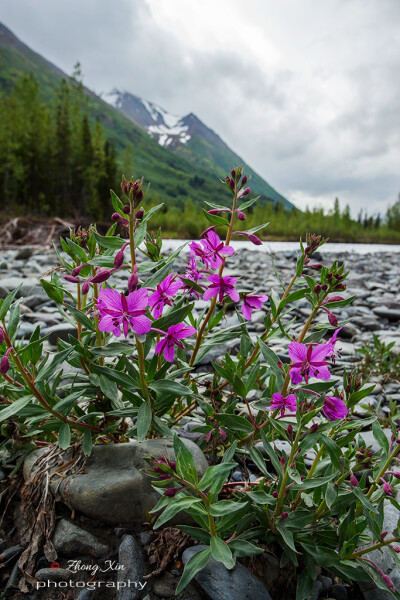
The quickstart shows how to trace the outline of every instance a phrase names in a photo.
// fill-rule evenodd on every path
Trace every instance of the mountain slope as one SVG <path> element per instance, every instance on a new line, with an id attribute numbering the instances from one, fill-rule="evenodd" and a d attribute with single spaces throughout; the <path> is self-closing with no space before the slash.
<path id="1" fill-rule="evenodd" d="M 254 192 L 260 194 L 274 202 L 281 202 L 290 209 L 294 206 L 273 188 L 236 154 L 227 145 L 216 133 L 205 125 L 195 114 L 191 113 L 183 117 L 170 114 L 160 106 L 129 93 L 114 90 L 104 98 L 127 117 L 147 131 L 150 136 L 158 142 L 161 146 L 166 147 L 198 166 L 215 173 L 221 178 L 225 176 L 227 167 L 239 164 L 243 165 L 246 172 L 252 175 L 252 188 Z"/>
<path id="2" fill-rule="evenodd" d="M 227 158 L 222 165 L 211 165 L 205 158 L 200 165 L 198 158 L 194 169 L 194 155 L 192 151 L 186 156 L 181 149 L 174 150 L 160 144 L 158 139 L 152 139 L 144 129 L 143 124 L 125 115 L 88 89 L 84 88 L 87 99 L 90 119 L 93 123 L 98 119 L 101 123 L 106 137 L 114 142 L 126 176 L 134 175 L 136 177 L 144 176 L 145 180 L 151 182 L 150 198 L 182 207 L 189 198 L 197 203 L 206 200 L 221 201 L 221 187 L 218 183 L 218 179 L 223 177 L 230 166 L 243 163 L 238 159 Z M 21 75 L 33 73 L 40 85 L 40 91 L 46 104 L 54 101 L 63 78 L 69 80 L 68 75 L 24 44 L 6 27 L 0 23 L 0 95 L 7 95 L 14 87 Z M 124 159 L 124 152 L 127 147 L 131 147 L 131 158 L 128 165 Z M 257 194 L 261 192 L 255 186 L 251 186 Z M 261 193 L 267 198 L 267 194 Z M 153 120 L 151 124 L 156 125 Z"/>

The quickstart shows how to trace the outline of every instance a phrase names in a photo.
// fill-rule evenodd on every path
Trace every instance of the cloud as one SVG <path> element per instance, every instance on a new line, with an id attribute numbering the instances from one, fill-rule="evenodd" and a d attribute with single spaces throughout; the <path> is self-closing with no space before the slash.
<path id="1" fill-rule="evenodd" d="M 300 3 L 296 0 L 249 0 L 244 11 L 240 0 L 202 0 L 201 4 L 180 0 L 40 0 L 2 0 L 0 19 L 31 47 L 68 72 L 77 60 L 81 61 L 86 84 L 99 93 L 117 87 L 154 101 L 176 114 L 194 112 L 272 185 L 300 206 L 322 204 L 329 206 L 337 196 L 356 213 L 362 205 L 370 212 L 385 211 L 389 202 L 395 202 L 399 189 L 400 135 L 397 123 L 400 112 L 400 92 L 397 82 L 400 65 L 400 3 L 396 0 L 306 0 Z"/>

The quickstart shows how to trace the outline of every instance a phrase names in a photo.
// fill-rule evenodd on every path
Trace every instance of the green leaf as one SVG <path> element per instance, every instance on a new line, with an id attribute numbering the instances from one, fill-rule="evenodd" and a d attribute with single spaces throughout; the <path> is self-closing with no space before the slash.
<path id="1" fill-rule="evenodd" d="M 314 584 L 313 580 L 306 569 L 298 576 L 296 590 L 296 600 L 305 600 L 311 595 L 313 588 L 313 584 Z"/>
<path id="2" fill-rule="evenodd" d="M 186 565 L 183 573 L 175 592 L 176 595 L 180 594 L 197 573 L 207 565 L 211 556 L 211 550 L 209 547 L 203 549 L 200 551 L 195 553 L 189 560 Z"/>
<path id="3" fill-rule="evenodd" d="M 331 475 L 323 477 L 306 479 L 300 484 L 295 484 L 292 489 L 301 490 L 309 489 L 313 489 L 322 486 L 326 483 L 337 477 L 336 473 L 331 474 Z"/>
<path id="4" fill-rule="evenodd" d="M 83 451 L 86 456 L 90 456 L 93 448 L 92 439 L 92 435 L 89 429 L 85 430 L 85 431 L 83 435 L 82 442 L 82 447 Z"/>
<path id="5" fill-rule="evenodd" d="M 212 536 L 210 543 L 211 554 L 214 559 L 215 560 L 224 564 L 227 569 L 232 569 L 235 565 L 235 561 L 232 555 L 232 553 L 228 545 L 222 540 L 217 536 Z"/>
<path id="6" fill-rule="evenodd" d="M 342 454 L 342 450 L 332 439 L 328 437 L 323 434 L 320 435 L 320 440 L 324 445 L 332 461 L 332 463 L 338 471 L 341 471 L 342 466 L 341 465 L 340 458 Z"/>
<path id="7" fill-rule="evenodd" d="M 99 235 L 96 231 L 92 230 L 92 234 L 99 245 L 104 248 L 109 249 L 118 250 L 124 245 L 125 241 L 119 237 L 115 236 L 104 236 Z M 88 261 L 86 259 L 84 262 Z"/>
<path id="8" fill-rule="evenodd" d="M 206 472 L 201 479 L 199 483 L 199 489 L 202 491 L 209 487 L 218 480 L 222 479 L 222 484 L 231 471 L 238 463 L 232 462 L 228 462 L 226 463 L 222 463 L 207 468 Z"/>
<path id="9" fill-rule="evenodd" d="M 52 300 L 58 304 L 62 304 L 64 300 L 64 294 L 63 289 L 55 285 L 54 283 L 41 279 L 40 282 L 48 297 Z"/>
<path id="10" fill-rule="evenodd" d="M 261 434 L 263 446 L 267 453 L 271 461 L 274 468 L 277 473 L 281 473 L 281 466 L 276 453 L 267 439 L 263 430 L 261 430 Z"/>
<path id="11" fill-rule="evenodd" d="M 267 364 L 271 369 L 272 372 L 279 376 L 282 376 L 283 372 L 278 365 L 279 357 L 260 339 L 262 338 L 257 338 L 258 343 L 259 343 L 262 354 Z"/>
<path id="12" fill-rule="evenodd" d="M 110 380 L 106 377 L 100 374 L 99 381 L 100 388 L 104 395 L 111 400 L 118 401 L 118 388 L 115 382 Z"/>
<path id="13" fill-rule="evenodd" d="M 176 527 L 185 533 L 186 533 L 191 537 L 199 541 L 204 544 L 209 545 L 211 536 L 208 532 L 201 528 L 197 527 L 181 525 Z"/>
<path id="14" fill-rule="evenodd" d="M 293 534 L 286 528 L 284 520 L 280 520 L 278 519 L 276 523 L 276 526 L 283 539 L 285 543 L 293 552 L 297 552 L 294 542 Z"/>
<path id="15" fill-rule="evenodd" d="M 68 304 L 68 309 L 77 322 L 83 326 L 90 331 L 94 331 L 95 327 L 94 321 L 90 319 L 82 312 L 73 306 L 69 305 Z"/>
<path id="16" fill-rule="evenodd" d="M 356 497 L 363 505 L 366 509 L 375 514 L 379 514 L 377 509 L 368 499 L 363 493 L 361 489 L 358 487 L 352 486 L 352 491 L 353 493 Z"/>
<path id="17" fill-rule="evenodd" d="M 228 226 L 229 222 L 224 218 L 218 215 L 210 214 L 203 208 L 203 212 L 207 220 L 213 225 L 221 226 L 222 225 Z"/>
<path id="18" fill-rule="evenodd" d="M 144 440 L 147 434 L 151 424 L 152 418 L 152 413 L 151 408 L 147 402 L 144 402 L 140 407 L 138 412 L 137 419 L 137 438 L 139 442 Z"/>
<path id="19" fill-rule="evenodd" d="M 60 428 L 58 435 L 58 444 L 60 448 L 64 450 L 68 448 L 70 444 L 71 438 L 71 434 L 70 427 L 67 423 L 63 423 Z"/>
<path id="20" fill-rule="evenodd" d="M 211 505 L 209 509 L 210 514 L 216 517 L 220 517 L 231 513 L 243 508 L 243 503 L 232 501 L 221 501 Z"/>
<path id="21" fill-rule="evenodd" d="M 195 464 L 193 456 L 191 452 L 178 436 L 175 432 L 173 437 L 173 441 L 174 449 L 176 460 L 176 465 L 177 471 L 183 478 L 188 480 L 192 483 L 197 484 L 198 482 L 198 478 Z"/>
<path id="22" fill-rule="evenodd" d="M 22 285 L 21 283 L 15 290 L 7 295 L 5 299 L 1 301 L 0 314 L 0 320 L 3 320 L 5 317 L 15 297 L 19 291 Z"/>
<path id="23" fill-rule="evenodd" d="M 25 396 L 15 401 L 8 405 L 0 411 L 0 422 L 10 418 L 11 417 L 18 414 L 18 412 L 22 410 L 32 399 L 31 395 Z"/>
<path id="24" fill-rule="evenodd" d="M 71 347 L 67 349 L 62 351 L 55 354 L 51 360 L 47 362 L 44 368 L 40 369 L 35 378 L 36 383 L 46 380 L 50 377 L 56 374 L 57 367 L 70 355 L 73 350 Z"/>
<path id="25" fill-rule="evenodd" d="M 384 451 L 387 456 L 389 453 L 389 441 L 388 439 L 382 430 L 380 425 L 378 421 L 376 420 L 372 423 L 372 427 L 373 435 L 378 444 Z"/>
<path id="26" fill-rule="evenodd" d="M 247 394 L 247 392 L 246 387 L 241 378 L 236 375 L 234 377 L 233 384 L 233 388 L 236 394 L 242 398 L 246 398 Z"/>
<path id="27" fill-rule="evenodd" d="M 263 553 L 263 549 L 245 540 L 240 539 L 236 539 L 229 543 L 229 547 L 233 553 L 235 557 L 255 556 Z"/>
<path id="28" fill-rule="evenodd" d="M 169 379 L 155 381 L 149 384 L 149 388 L 156 392 L 158 395 L 165 394 L 172 395 L 177 397 L 180 396 L 189 396 L 193 394 L 192 390 L 180 383 Z"/>
<path id="29" fill-rule="evenodd" d="M 182 322 L 193 309 L 194 303 L 181 307 L 177 309 L 172 310 L 164 316 L 157 320 L 153 322 L 152 326 L 161 330 L 166 331 L 170 326 L 175 325 Z"/>
<path id="30" fill-rule="evenodd" d="M 355 295 L 341 301 L 327 302 L 323 305 L 330 309 L 339 307 L 343 307 L 347 306 L 353 302 L 356 297 L 356 295 Z"/>
<path id="31" fill-rule="evenodd" d="M 215 415 L 217 420 L 219 424 L 226 427 L 230 430 L 243 432 L 248 433 L 254 431 L 254 427 L 244 416 L 222 413 Z"/>
<path id="32" fill-rule="evenodd" d="M 186 496 L 181 498 L 173 499 L 167 507 L 166 507 L 161 515 L 158 519 L 155 525 L 155 529 L 159 528 L 163 524 L 173 518 L 177 513 L 190 507 L 194 504 L 200 502 L 200 499 L 192 496 Z"/>
<path id="33" fill-rule="evenodd" d="M 162 280 L 166 278 L 168 274 L 170 274 L 172 267 L 170 263 L 167 263 L 157 271 L 145 281 L 145 286 L 148 288 L 152 287 L 156 287 Z"/>

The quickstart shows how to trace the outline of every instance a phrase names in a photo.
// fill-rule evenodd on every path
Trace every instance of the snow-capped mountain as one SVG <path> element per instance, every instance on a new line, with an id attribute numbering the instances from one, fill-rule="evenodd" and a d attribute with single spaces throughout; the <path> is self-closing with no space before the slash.
<path id="1" fill-rule="evenodd" d="M 220 178 L 224 178 L 227 170 L 230 166 L 243 165 L 246 173 L 252 176 L 252 190 L 273 202 L 281 202 L 290 208 L 294 206 L 274 189 L 236 154 L 227 145 L 213 130 L 208 127 L 193 113 L 181 117 L 170 113 L 160 106 L 152 102 L 143 99 L 128 92 L 122 92 L 115 89 L 110 93 L 104 95 L 103 99 L 114 107 L 136 124 L 146 130 L 148 134 L 162 146 L 180 155 L 197 166 L 206 169 L 209 173 L 214 173 Z"/>
<path id="2" fill-rule="evenodd" d="M 189 126 L 185 121 L 186 117 L 182 118 L 176 115 L 169 113 L 161 107 L 149 101 L 140 98 L 126 92 L 122 93 L 115 90 L 103 98 L 118 109 L 129 118 L 146 129 L 150 136 L 163 146 L 172 148 L 179 144 L 185 144 L 190 140 L 191 136 L 188 132 Z"/>

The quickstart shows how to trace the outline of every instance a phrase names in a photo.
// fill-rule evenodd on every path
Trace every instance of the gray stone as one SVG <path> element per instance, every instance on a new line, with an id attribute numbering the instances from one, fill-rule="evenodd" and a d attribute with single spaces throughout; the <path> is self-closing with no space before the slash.
<path id="1" fill-rule="evenodd" d="M 13 568 L 4 590 L 4 596 L 7 598 L 13 595 L 18 588 L 18 584 L 20 577 L 21 573 L 17 563 L 16 563 Z"/>
<path id="2" fill-rule="evenodd" d="M 73 578 L 73 574 L 70 570 L 61 568 L 55 569 L 48 568 L 44 568 L 39 570 L 35 574 L 35 578 L 39 581 L 66 581 Z"/>
<path id="3" fill-rule="evenodd" d="M 15 256 L 15 260 L 24 260 L 29 259 L 33 254 L 33 249 L 27 246 L 26 247 L 22 247 L 17 253 Z"/>
<path id="4" fill-rule="evenodd" d="M 24 297 L 29 296 L 32 291 L 36 286 L 40 287 L 38 280 L 34 278 L 9 277 L 5 277 L 0 279 L 0 286 L 7 292 L 2 297 L 13 291 L 21 284 L 22 284 L 17 297 Z"/>
<path id="5" fill-rule="evenodd" d="M 232 570 L 228 570 L 222 563 L 218 562 L 211 558 L 207 565 L 195 575 L 195 579 L 212 600 L 231 600 L 235 599 L 246 600 L 271 600 L 271 597 L 266 589 L 254 575 L 238 562 Z M 198 545 L 185 550 L 182 557 L 183 563 L 186 564 L 191 557 L 198 552 L 207 547 L 203 545 Z"/>
<path id="6" fill-rule="evenodd" d="M 312 592 L 308 597 L 307 600 L 318 600 L 319 597 L 323 589 L 323 584 L 318 579 L 314 581 Z"/>
<path id="7" fill-rule="evenodd" d="M 322 592 L 326 592 L 332 585 L 332 579 L 329 577 L 325 577 L 327 576 L 320 575 L 318 578 L 322 585 Z"/>
<path id="8" fill-rule="evenodd" d="M 330 597 L 335 600 L 347 600 L 347 590 L 345 586 L 341 584 L 334 584 L 329 590 Z"/>
<path id="9" fill-rule="evenodd" d="M 108 551 L 108 546 L 102 543 L 92 534 L 82 529 L 76 525 L 62 518 L 57 524 L 53 538 L 53 543 L 58 554 L 72 558 L 82 555 L 98 558 L 103 555 Z"/>
<path id="10" fill-rule="evenodd" d="M 400 320 L 400 310 L 398 309 L 393 308 L 389 308 L 385 306 L 379 306 L 381 307 L 377 307 L 373 308 L 373 312 L 379 316 L 380 317 L 386 318 L 390 320 L 391 321 L 396 321 Z"/>
<path id="11" fill-rule="evenodd" d="M 0 481 L 4 480 L 6 477 L 6 476 L 3 470 L 1 468 L 0 471 Z"/>
<path id="12" fill-rule="evenodd" d="M 120 588 L 117 593 L 116 600 L 134 600 L 142 595 L 142 590 L 139 584 L 145 584 L 143 577 L 146 572 L 145 566 L 141 550 L 135 539 L 132 535 L 124 535 L 119 548 L 119 564 L 125 567 L 117 572 L 117 583 Z M 125 583 L 125 587 L 121 586 Z"/>
<path id="13" fill-rule="evenodd" d="M 371 430 L 367 431 L 363 431 L 359 434 L 365 442 L 367 447 L 372 445 L 372 451 L 374 452 L 378 452 L 382 449 L 381 448 L 378 443 L 375 439 Z M 391 439 L 392 434 L 390 429 L 383 429 L 383 431 L 390 443 Z"/>
<path id="14" fill-rule="evenodd" d="M 93 589 L 84 589 L 80 591 L 80 592 L 77 600 L 91 600 L 94 598 L 95 594 L 95 590 Z"/>
<path id="15" fill-rule="evenodd" d="M 60 323 L 60 324 L 49 327 L 44 331 L 44 335 L 49 335 L 48 339 L 50 344 L 55 345 L 57 344 L 57 340 L 60 338 L 61 340 L 68 341 L 69 335 L 77 337 L 77 329 L 73 326 L 66 323 Z"/>
<path id="16" fill-rule="evenodd" d="M 22 546 L 16 545 L 18 546 L 13 546 L 8 548 L 2 552 L 2 558 L 1 560 L 2 564 L 6 565 L 10 565 L 14 563 L 19 557 L 22 553 L 23 549 Z"/>
<path id="17" fill-rule="evenodd" d="M 174 596 L 177 584 L 177 580 L 169 571 L 164 573 L 153 581 L 153 591 L 156 596 L 160 598 Z"/>
<path id="18" fill-rule="evenodd" d="M 151 484 L 151 479 L 143 470 L 149 466 L 143 458 L 158 458 L 163 454 L 174 460 L 175 457 L 171 438 L 161 438 L 129 443 L 102 445 L 96 445 L 85 466 L 85 473 L 76 475 L 72 478 L 66 477 L 60 484 L 58 480 L 50 483 L 54 491 L 59 485 L 59 491 L 62 497 L 64 491 L 71 506 L 85 515 L 110 524 L 137 523 L 141 526 L 146 520 L 146 511 L 153 509 L 160 497 L 154 490 Z M 182 440 L 193 456 L 199 476 L 203 475 L 208 466 L 207 460 L 199 447 L 189 440 Z M 27 457 L 24 464 L 24 477 L 27 478 L 34 462 L 43 450 L 36 450 Z M 183 522 L 184 515 L 180 514 L 175 517 L 175 523 Z"/>
<path id="19" fill-rule="evenodd" d="M 147 532 L 141 532 L 139 538 L 140 536 L 140 540 L 141 544 L 145 546 L 150 544 L 153 538 L 152 534 L 150 532 L 146 531 Z"/>

